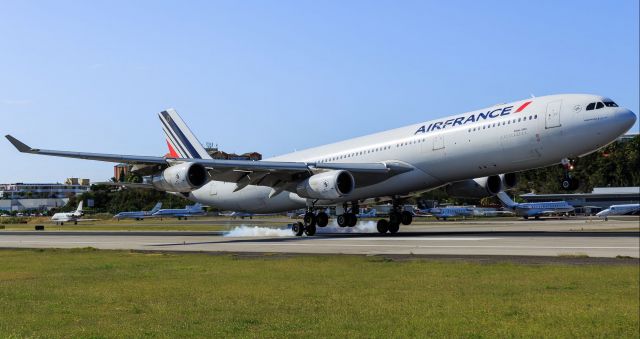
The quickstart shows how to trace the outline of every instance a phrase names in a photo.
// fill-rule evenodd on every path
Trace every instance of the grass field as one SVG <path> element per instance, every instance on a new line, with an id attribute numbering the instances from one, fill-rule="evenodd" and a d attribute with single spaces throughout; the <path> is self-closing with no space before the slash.
<path id="1" fill-rule="evenodd" d="M 592 337 L 638 338 L 639 321 L 639 268 L 635 265 L 538 265 L 457 263 L 428 260 L 393 261 L 378 257 L 338 256 L 263 256 L 248 258 L 226 255 L 141 253 L 85 250 L 0 250 L 0 337 L 192 337 L 201 336 L 236 337 Z"/>

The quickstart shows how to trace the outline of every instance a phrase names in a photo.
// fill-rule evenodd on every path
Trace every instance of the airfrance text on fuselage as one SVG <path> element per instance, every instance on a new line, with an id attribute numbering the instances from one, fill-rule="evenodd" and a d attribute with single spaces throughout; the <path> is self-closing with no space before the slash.
<path id="1" fill-rule="evenodd" d="M 513 106 L 509 106 L 497 109 L 470 115 L 471 116 L 465 117 L 465 116 L 447 120 L 435 122 L 427 126 L 423 125 L 413 134 L 424 133 L 436 130 L 444 129 L 448 126 L 454 127 L 463 125 L 469 123 L 477 122 L 483 119 L 491 119 L 496 118 L 501 116 L 505 116 L 510 114 Z"/>

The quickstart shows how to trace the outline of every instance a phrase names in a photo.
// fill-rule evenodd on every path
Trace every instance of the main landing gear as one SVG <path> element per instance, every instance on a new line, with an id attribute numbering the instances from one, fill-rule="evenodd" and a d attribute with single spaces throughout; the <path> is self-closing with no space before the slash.
<path id="1" fill-rule="evenodd" d="M 316 226 L 321 227 L 325 227 L 328 225 L 329 217 L 325 211 L 321 211 L 315 214 L 312 207 L 305 214 L 302 222 L 296 222 L 292 228 L 296 236 L 302 236 L 303 233 L 309 236 L 315 235 L 316 231 Z"/>
<path id="2" fill-rule="evenodd" d="M 389 214 L 389 220 L 384 219 L 380 219 L 377 224 L 377 229 L 379 233 L 384 234 L 388 232 L 395 235 L 399 230 L 400 224 L 405 225 L 410 225 L 412 222 L 413 216 L 411 212 L 407 211 L 402 211 L 402 208 L 399 203 L 395 198 L 394 200 L 392 209 Z"/>
<path id="3" fill-rule="evenodd" d="M 347 203 L 343 204 L 343 209 L 345 213 L 338 215 L 337 222 L 340 227 L 354 227 L 357 223 L 358 219 L 356 214 L 359 210 L 359 206 L 357 202 L 352 202 L 350 210 Z"/>

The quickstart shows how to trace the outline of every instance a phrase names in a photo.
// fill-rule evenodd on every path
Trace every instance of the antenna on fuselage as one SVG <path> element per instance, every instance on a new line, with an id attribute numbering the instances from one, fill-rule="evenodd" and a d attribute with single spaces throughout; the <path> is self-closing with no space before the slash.
<path id="1" fill-rule="evenodd" d="M 535 95 L 532 93 L 530 93 L 531 98 L 535 98 Z"/>

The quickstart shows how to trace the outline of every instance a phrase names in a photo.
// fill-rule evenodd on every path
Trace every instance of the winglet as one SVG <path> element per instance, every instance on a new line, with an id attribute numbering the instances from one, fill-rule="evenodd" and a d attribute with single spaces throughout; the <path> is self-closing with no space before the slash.
<path id="1" fill-rule="evenodd" d="M 21 152 L 32 153 L 30 152 L 37 151 L 37 150 L 32 148 L 10 135 L 6 135 L 5 137 Z"/>

